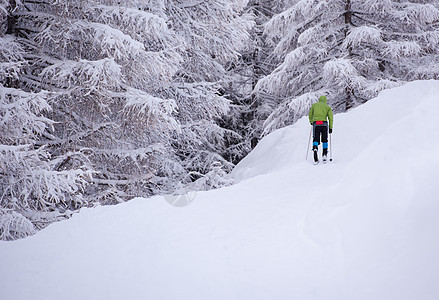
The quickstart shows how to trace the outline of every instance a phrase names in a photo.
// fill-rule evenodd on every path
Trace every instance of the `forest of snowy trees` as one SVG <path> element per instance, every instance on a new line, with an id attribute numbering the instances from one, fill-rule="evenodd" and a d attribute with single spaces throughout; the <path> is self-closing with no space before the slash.
<path id="1" fill-rule="evenodd" d="M 250 0 L 89 0 L 0 0 L 0 239 L 10 240 L 26 236 L 54 221 L 67 218 L 81 207 L 114 204 L 136 197 L 214 188 L 230 183 L 227 173 L 247 154 L 258 139 L 276 129 L 292 124 L 306 113 L 320 95 L 326 95 L 335 112 L 342 112 L 366 102 L 382 90 L 415 79 L 439 79 L 439 1 L 347 0 Z"/>

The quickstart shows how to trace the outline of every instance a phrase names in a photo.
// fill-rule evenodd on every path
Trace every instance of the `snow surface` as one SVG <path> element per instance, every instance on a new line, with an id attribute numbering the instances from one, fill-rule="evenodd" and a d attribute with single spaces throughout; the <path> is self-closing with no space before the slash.
<path id="1" fill-rule="evenodd" d="M 382 93 L 375 99 L 347 113 L 335 115 L 333 139 L 333 163 L 312 166 L 311 156 L 305 161 L 310 126 L 305 117 L 293 125 L 269 134 L 234 170 L 233 175 L 238 183 L 229 187 L 207 192 L 199 192 L 191 204 L 182 208 L 169 205 L 163 197 L 139 198 L 119 205 L 85 209 L 68 220 L 54 224 L 32 237 L 12 242 L 0 242 L 0 298 L 5 300 L 112 299 L 345 299 L 424 299 L 439 299 L 439 200 L 437 184 L 439 135 L 439 81 L 417 81 Z"/>

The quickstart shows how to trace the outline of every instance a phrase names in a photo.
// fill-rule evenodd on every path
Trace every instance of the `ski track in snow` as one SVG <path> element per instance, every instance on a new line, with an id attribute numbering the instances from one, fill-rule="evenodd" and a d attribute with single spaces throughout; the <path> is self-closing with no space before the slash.
<path id="1" fill-rule="evenodd" d="M 172 207 L 161 197 L 139 198 L 117 206 L 84 209 L 69 220 L 53 224 L 34 236 L 13 242 L 0 242 L 0 298 L 5 300 L 98 299 L 318 299 L 378 299 L 419 300 L 439 299 L 439 258 L 439 198 L 436 186 L 437 181 L 439 134 L 436 129 L 439 118 L 439 81 L 417 81 L 382 93 L 375 99 L 346 113 L 335 115 L 332 151 L 334 161 L 314 166 L 311 162 L 311 154 L 305 159 L 310 127 L 306 117 L 291 126 L 276 131 L 266 137 L 232 172 L 238 184 L 213 191 L 197 193 L 195 201 L 184 208 Z"/>

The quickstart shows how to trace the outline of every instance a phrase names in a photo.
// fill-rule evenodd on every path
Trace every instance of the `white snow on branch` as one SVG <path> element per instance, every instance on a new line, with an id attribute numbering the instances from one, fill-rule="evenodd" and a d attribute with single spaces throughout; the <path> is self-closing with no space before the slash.
<path id="1" fill-rule="evenodd" d="M 417 42 L 413 41 L 393 41 L 395 42 L 391 42 L 385 43 L 384 47 L 383 52 L 386 56 L 396 59 L 396 58 L 405 57 L 420 56 L 422 49 L 420 45 Z"/>
<path id="2" fill-rule="evenodd" d="M 324 75 L 327 80 L 337 81 L 336 80 L 337 78 L 341 78 L 348 77 L 353 75 L 357 75 L 357 72 L 355 68 L 348 59 L 340 58 L 338 59 L 334 59 L 327 62 L 324 66 Z"/>
<path id="3" fill-rule="evenodd" d="M 54 20 L 55 24 L 49 24 L 39 35 L 37 40 L 42 41 L 46 41 L 49 43 L 57 43 L 56 47 L 64 48 L 71 41 L 82 40 L 83 43 L 91 43 L 93 47 L 101 56 L 112 57 L 117 60 L 122 61 L 134 57 L 140 53 L 144 52 L 145 48 L 143 43 L 136 40 L 129 35 L 116 28 L 106 24 L 81 20 L 63 22 Z"/>
<path id="4" fill-rule="evenodd" d="M 9 209 L 0 208 L 0 240 L 6 241 L 18 239 L 26 237 L 35 233 L 35 229 L 32 223 L 25 217 L 19 213 Z"/>
<path id="5" fill-rule="evenodd" d="M 137 35 L 163 42 L 165 41 L 168 45 L 172 40 L 173 33 L 168 28 L 166 21 L 163 17 L 141 10 L 132 8 L 115 6 L 98 5 L 91 8 L 96 10 L 96 20 L 97 20 L 106 24 L 113 23 L 118 23 L 133 36 Z"/>
<path id="6" fill-rule="evenodd" d="M 340 88 L 344 88 L 348 87 L 353 88 L 358 88 L 368 86 L 365 78 L 359 75 L 358 71 L 349 59 L 340 58 L 338 59 L 333 59 L 327 62 L 323 67 L 323 74 L 328 86 L 336 86 Z"/>
<path id="7" fill-rule="evenodd" d="M 49 124 L 50 126 L 53 122 L 40 114 L 44 111 L 51 111 L 51 107 L 47 103 L 47 97 L 48 93 L 44 91 L 37 93 L 31 93 L 16 89 L 6 88 L 0 85 L 0 130 L 2 133 L 0 140 L 3 143 L 25 143 L 29 142 L 29 139 L 33 139 L 44 131 Z"/>
<path id="8" fill-rule="evenodd" d="M 123 60 L 130 56 L 138 54 L 143 51 L 145 51 L 144 45 L 130 36 L 117 29 L 105 24 L 90 22 L 78 21 L 72 24 L 82 31 L 91 31 L 93 43 L 101 48 L 101 49 L 106 56 L 114 57 L 117 60 Z"/>
<path id="9" fill-rule="evenodd" d="M 430 31 L 425 33 L 424 36 L 428 46 L 432 48 L 434 48 L 438 46 L 439 44 L 439 30 L 434 30 L 436 31 Z"/>
<path id="10" fill-rule="evenodd" d="M 321 40 L 321 36 L 325 33 L 322 27 L 318 25 L 312 27 L 307 29 L 303 32 L 299 36 L 297 41 L 300 46 L 305 45 L 312 43 L 316 43 L 317 41 Z"/>
<path id="11" fill-rule="evenodd" d="M 91 179 L 91 171 L 84 167 L 72 170 L 56 171 L 54 169 L 59 160 L 48 161 L 49 154 L 42 148 L 33 151 L 30 145 L 14 146 L 0 145 L 0 153 L 2 157 L 0 161 L 0 172 L 5 175 L 0 177 L 1 181 L 0 184 L 5 184 L 6 188 L 0 198 L 0 204 L 2 207 L 39 209 L 52 208 L 59 204 L 67 205 L 73 194 L 80 201 L 79 191 L 87 185 L 87 181 Z M 11 199 L 19 199 L 20 201 L 11 202 Z"/>
<path id="12" fill-rule="evenodd" d="M 139 54 L 130 61 L 126 71 L 124 75 L 128 72 L 127 76 L 137 78 L 141 80 L 145 77 L 152 79 L 153 78 L 169 82 L 181 66 L 181 63 L 183 59 L 181 55 L 177 53 L 174 49 L 167 50 L 156 52 L 151 51 L 145 52 Z M 134 72 L 134 74 L 130 74 L 129 72 Z M 135 85 L 135 83 L 131 83 L 129 84 Z"/>
<path id="13" fill-rule="evenodd" d="M 217 84 L 208 82 L 197 82 L 195 83 L 180 83 L 171 85 L 174 92 L 174 97 L 177 101 L 179 108 L 179 118 L 184 122 L 189 122 L 202 119 L 211 120 L 222 117 L 228 113 L 230 108 L 230 100 L 220 96 L 217 93 L 219 88 Z"/>
<path id="14" fill-rule="evenodd" d="M 23 58 L 24 50 L 21 45 L 16 42 L 14 37 L 10 35 L 0 37 L 0 78 L 12 77 L 18 80 L 19 76 L 18 75 L 23 65 Z"/>
<path id="15" fill-rule="evenodd" d="M 318 70 L 315 66 L 315 62 L 320 60 L 327 55 L 326 44 L 314 44 L 309 46 L 304 46 L 298 47 L 286 55 L 284 62 L 279 65 L 272 73 L 259 80 L 255 88 L 256 93 L 262 92 L 273 93 L 279 95 L 281 91 L 285 92 L 285 88 L 289 88 L 294 85 L 294 87 L 300 89 L 313 77 L 315 78 L 318 74 Z"/>
<path id="16" fill-rule="evenodd" d="M 292 51 L 285 57 L 285 61 L 274 71 L 283 70 L 287 72 L 303 66 L 305 63 L 314 62 L 318 60 L 318 59 L 327 55 L 327 50 L 326 45 L 322 44 L 316 44 L 308 46 L 298 47 Z"/>
<path id="17" fill-rule="evenodd" d="M 386 79 L 382 79 L 375 82 L 369 84 L 369 85 L 364 91 L 370 98 L 377 96 L 379 92 L 383 91 L 384 90 L 394 88 L 402 85 L 404 83 L 401 81 L 393 81 Z"/>
<path id="18" fill-rule="evenodd" d="M 379 14 L 387 11 L 391 9 L 393 6 L 392 0 L 364 0 L 362 8 L 363 6 L 366 12 L 372 13 Z"/>
<path id="19" fill-rule="evenodd" d="M 151 144 L 146 147 L 141 147 L 133 149 L 94 149 L 92 150 L 94 154 L 101 155 L 105 157 L 116 157 L 120 159 L 124 159 L 129 158 L 134 161 L 138 161 L 143 160 L 148 158 L 154 154 L 161 154 L 165 153 L 167 149 L 164 145 L 160 143 Z"/>
<path id="20" fill-rule="evenodd" d="M 9 5 L 9 1 L 5 0 L 1 0 L 0 3 L 0 17 L 2 13 L 3 14 L 6 15 L 8 14 L 8 10 L 7 9 Z"/>
<path id="21" fill-rule="evenodd" d="M 434 79 L 439 80 L 439 63 L 437 62 L 430 62 L 429 64 L 425 64 L 420 66 L 418 66 L 413 70 L 410 73 L 411 76 L 416 79 Z"/>
<path id="22" fill-rule="evenodd" d="M 153 122 L 157 126 L 165 126 L 168 128 L 179 131 L 180 129 L 179 125 L 175 118 L 171 115 L 177 111 L 177 106 L 174 100 L 155 97 L 143 91 L 131 88 L 128 88 L 126 92 L 123 95 L 127 101 L 124 109 L 129 113 L 137 114 L 140 117 L 145 116 Z"/>
<path id="23" fill-rule="evenodd" d="M 268 37 L 268 42 L 272 42 L 278 39 L 284 39 L 288 36 L 297 36 L 296 23 L 297 22 L 294 8 L 290 8 L 284 12 L 274 16 L 264 25 L 264 35 Z"/>
<path id="24" fill-rule="evenodd" d="M 439 9 L 434 6 L 430 4 L 422 4 L 410 3 L 410 5 L 407 9 L 407 16 L 411 19 L 415 21 L 420 24 L 426 25 L 435 22 L 439 21 Z"/>
<path id="25" fill-rule="evenodd" d="M 121 67 L 112 59 L 107 58 L 94 61 L 83 60 L 75 61 L 70 60 L 60 61 L 46 68 L 42 71 L 41 76 L 57 84 L 62 83 L 66 88 L 77 84 L 81 84 L 82 88 L 86 87 L 89 91 L 88 93 L 95 91 L 105 92 L 108 88 L 112 89 L 116 89 L 120 86 L 121 72 Z"/>
<path id="26" fill-rule="evenodd" d="M 344 41 L 343 45 L 345 49 L 349 47 L 358 47 L 362 44 L 366 44 L 377 45 L 381 43 L 382 41 L 381 35 L 381 31 L 377 28 L 366 26 L 359 27 L 352 27 L 349 31 L 348 35 Z"/>

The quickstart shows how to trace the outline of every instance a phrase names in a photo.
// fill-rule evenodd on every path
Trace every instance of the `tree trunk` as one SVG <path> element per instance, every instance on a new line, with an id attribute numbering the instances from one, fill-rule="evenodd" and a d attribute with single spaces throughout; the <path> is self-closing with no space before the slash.
<path id="1" fill-rule="evenodd" d="M 352 22 L 352 13 L 351 0 L 346 0 L 345 11 L 344 15 L 345 17 L 345 23 L 348 28 L 348 25 L 353 25 Z"/>
<path id="2" fill-rule="evenodd" d="M 259 0 L 254 5 L 254 12 L 256 16 L 255 37 L 255 42 L 256 46 L 252 56 L 253 71 L 252 78 L 252 90 L 254 90 L 261 76 L 261 67 L 260 65 L 261 61 L 259 52 L 262 47 L 263 33 L 262 25 L 260 18 L 261 13 L 262 15 L 262 6 Z"/>
<path id="3" fill-rule="evenodd" d="M 17 5 L 15 0 L 9 0 L 8 14 L 7 19 L 7 24 L 6 34 L 14 34 L 17 20 L 16 16 L 14 16 L 13 12 L 15 9 Z"/>
<path id="4" fill-rule="evenodd" d="M 6 29 L 6 34 L 15 34 L 16 32 L 16 27 L 17 19 L 15 15 L 14 17 L 14 11 L 17 6 L 16 1 L 17 0 L 9 0 L 9 4 L 7 8 Z M 8 77 L 8 74 L 2 83 L 5 87 L 12 88 L 18 88 L 18 80 L 15 78 L 9 75 Z"/>
<path id="5" fill-rule="evenodd" d="M 351 0 L 346 0 L 344 18 L 345 16 L 345 27 L 344 36 L 346 40 L 350 27 L 353 25 L 352 20 L 352 11 Z M 346 87 L 345 92 L 346 96 L 345 105 L 345 109 L 348 110 L 353 107 L 353 92 L 351 88 L 350 87 Z M 350 45 L 347 50 L 348 50 L 348 58 L 352 58 L 352 48 Z"/>
<path id="6" fill-rule="evenodd" d="M 353 92 L 351 88 L 347 87 L 346 86 L 345 93 L 346 97 L 345 104 L 345 109 L 346 111 L 352 108 L 354 103 L 353 98 Z"/>

